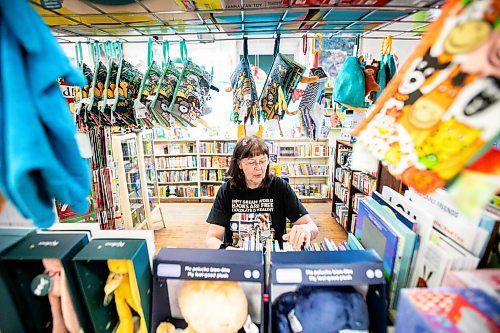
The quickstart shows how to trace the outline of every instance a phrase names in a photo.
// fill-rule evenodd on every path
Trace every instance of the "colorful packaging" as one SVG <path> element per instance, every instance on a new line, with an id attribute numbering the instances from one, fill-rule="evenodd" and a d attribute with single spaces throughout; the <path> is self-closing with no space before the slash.
<path id="1" fill-rule="evenodd" d="M 401 70 L 392 80 L 379 98 L 370 117 L 355 130 L 358 140 L 386 165 L 392 174 L 401 178 L 405 184 L 424 194 L 429 193 L 451 181 L 481 149 L 492 143 L 499 132 L 498 112 L 500 108 L 500 73 L 498 60 L 499 38 L 498 2 L 491 0 L 468 1 L 450 0 L 443 7 L 441 17 L 429 27 L 427 33 Z"/>

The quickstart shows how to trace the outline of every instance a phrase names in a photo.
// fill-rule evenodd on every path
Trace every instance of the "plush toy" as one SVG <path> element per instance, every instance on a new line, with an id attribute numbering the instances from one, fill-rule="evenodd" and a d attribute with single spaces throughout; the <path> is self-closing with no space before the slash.
<path id="1" fill-rule="evenodd" d="M 351 287 L 330 286 L 318 287 L 304 286 L 306 287 L 300 287 L 294 292 L 290 292 L 282 294 L 274 301 L 272 315 L 272 333 L 308 333 L 327 332 L 332 333 L 347 330 L 361 331 L 369 329 L 369 318 L 367 306 L 363 297 Z"/>
<path id="2" fill-rule="evenodd" d="M 53 326 L 52 333 L 75 333 L 80 332 L 80 325 L 71 298 L 68 287 L 65 273 L 60 260 L 58 259 L 43 259 L 42 263 L 45 269 L 45 274 L 49 276 L 52 280 L 52 289 L 48 292 L 48 297 L 51 307 Z"/>
<path id="3" fill-rule="evenodd" d="M 113 260 L 109 259 L 107 263 L 110 272 L 104 288 L 105 296 L 104 305 L 108 305 L 111 301 L 111 300 L 114 295 L 117 312 L 119 319 L 119 324 L 115 333 L 134 333 L 134 324 L 131 309 L 133 309 L 140 317 L 140 332 L 147 332 L 147 329 L 139 297 L 137 288 L 133 288 L 130 279 L 130 272 L 134 273 L 129 260 Z"/>
<path id="4" fill-rule="evenodd" d="M 182 333 L 235 333 L 246 324 L 248 316 L 248 303 L 245 294 L 238 282 L 226 281 L 189 280 L 184 282 L 179 293 L 178 302 L 181 312 L 188 326 Z M 176 332 L 175 327 L 170 323 L 163 322 L 157 328 L 156 333 L 171 333 Z"/>

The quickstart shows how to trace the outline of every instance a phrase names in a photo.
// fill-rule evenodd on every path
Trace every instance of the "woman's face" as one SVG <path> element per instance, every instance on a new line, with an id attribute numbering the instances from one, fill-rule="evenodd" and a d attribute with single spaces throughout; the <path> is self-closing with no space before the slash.
<path id="1" fill-rule="evenodd" d="M 244 158 L 239 161 L 239 166 L 243 171 L 247 184 L 248 188 L 254 188 L 259 187 L 266 175 L 266 172 L 269 161 L 267 155 L 260 155 L 249 158 Z"/>

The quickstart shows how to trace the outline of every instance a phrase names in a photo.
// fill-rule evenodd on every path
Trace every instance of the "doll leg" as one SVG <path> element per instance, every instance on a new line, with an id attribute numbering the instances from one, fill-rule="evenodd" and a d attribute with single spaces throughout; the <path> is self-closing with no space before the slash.
<path id="1" fill-rule="evenodd" d="M 61 300 L 59 296 L 56 296 L 52 294 L 49 294 L 48 298 L 51 306 L 52 320 L 52 324 L 53 328 L 52 333 L 67 333 L 67 331 L 64 324 L 63 316 L 61 306 Z"/>
<path id="2" fill-rule="evenodd" d="M 64 270 L 62 270 L 60 278 L 61 288 L 61 298 L 62 312 L 64 320 L 64 324 L 70 333 L 79 333 L 81 328 L 80 327 L 80 323 L 73 305 L 73 303 L 70 295 Z"/>
<path id="3" fill-rule="evenodd" d="M 125 299 L 126 298 L 116 297 L 117 296 L 115 293 L 115 299 L 116 307 L 119 319 L 119 324 L 116 333 L 134 333 L 134 328 L 132 316 L 132 313 Z"/>

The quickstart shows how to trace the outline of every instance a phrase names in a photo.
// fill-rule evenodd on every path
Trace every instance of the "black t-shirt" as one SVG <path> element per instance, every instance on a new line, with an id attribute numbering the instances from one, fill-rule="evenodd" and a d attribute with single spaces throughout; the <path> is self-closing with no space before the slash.
<path id="1" fill-rule="evenodd" d="M 233 243 L 233 233 L 241 234 L 239 238 L 243 237 L 248 230 L 256 227 L 263 229 L 267 228 L 261 222 L 265 220 L 270 221 L 271 226 L 274 230 L 274 238 L 281 241 L 286 227 L 286 218 L 293 222 L 297 221 L 299 218 L 308 213 L 288 183 L 280 178 L 273 176 L 270 186 L 267 188 L 247 189 L 243 190 L 230 188 L 229 182 L 225 182 L 218 191 L 214 203 L 207 219 L 208 223 L 219 225 L 225 228 L 224 242 L 229 243 Z"/>

